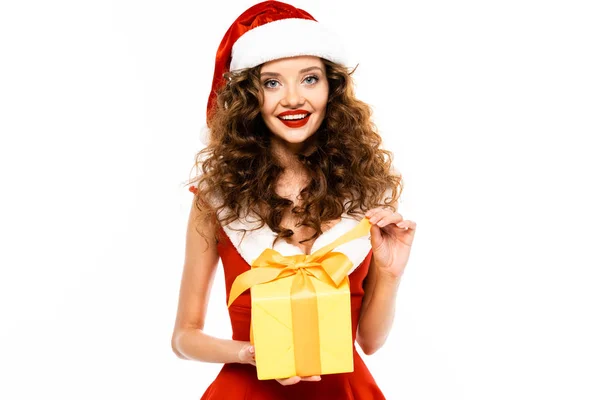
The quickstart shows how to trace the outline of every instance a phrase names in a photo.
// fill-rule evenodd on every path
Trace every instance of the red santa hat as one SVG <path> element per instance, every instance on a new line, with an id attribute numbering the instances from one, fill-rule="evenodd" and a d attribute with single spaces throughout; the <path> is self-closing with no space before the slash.
<path id="1" fill-rule="evenodd" d="M 317 56 L 344 65 L 349 65 L 349 61 L 339 37 L 325 27 L 307 12 L 303 10 L 279 1 L 264 1 L 249 8 L 236 19 L 225 34 L 217 50 L 213 80 L 207 106 L 207 121 L 209 120 L 213 109 L 216 105 L 216 92 L 225 82 L 223 74 L 228 71 L 233 71 L 257 66 L 265 62 L 287 57 L 306 55 Z"/>

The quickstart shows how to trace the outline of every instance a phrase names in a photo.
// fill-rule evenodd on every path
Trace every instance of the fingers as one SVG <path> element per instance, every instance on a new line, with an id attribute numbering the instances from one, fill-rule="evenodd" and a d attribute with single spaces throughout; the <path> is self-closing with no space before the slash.
<path id="1" fill-rule="evenodd" d="M 290 385 L 296 384 L 296 383 L 300 382 L 301 378 L 297 376 L 293 376 L 295 377 L 292 377 L 284 379 L 277 379 L 277 380 L 280 384 L 285 386 Z"/>
<path id="2" fill-rule="evenodd" d="M 240 350 L 238 354 L 238 357 L 241 363 L 245 363 L 255 365 L 256 367 L 255 352 L 254 346 L 250 345 L 244 345 Z"/>
<path id="3" fill-rule="evenodd" d="M 304 381 L 317 382 L 321 380 L 321 376 L 317 376 L 303 377 L 294 376 L 289 378 L 283 379 L 277 379 L 278 382 L 282 385 L 286 386 L 296 384 L 301 381 Z"/>
<path id="4" fill-rule="evenodd" d="M 321 376 L 311 376 L 309 377 L 302 377 L 301 380 L 306 381 L 317 382 L 321 380 Z"/>
<path id="5" fill-rule="evenodd" d="M 255 359 L 255 351 L 254 346 L 249 346 L 248 351 L 250 355 L 253 360 Z"/>
<path id="6" fill-rule="evenodd" d="M 368 211 L 364 214 L 369 220 L 372 225 L 376 225 L 380 227 L 384 227 L 390 224 L 399 224 L 404 220 L 402 215 L 391 210 L 387 209 L 376 208 Z"/>
<path id="7" fill-rule="evenodd" d="M 249 364 L 256 366 L 255 351 L 254 346 L 249 346 L 248 350 L 249 356 Z"/>
<path id="8" fill-rule="evenodd" d="M 405 220 L 400 223 L 396 224 L 399 228 L 407 230 L 415 230 L 416 228 L 416 224 L 414 221 L 406 220 Z"/>

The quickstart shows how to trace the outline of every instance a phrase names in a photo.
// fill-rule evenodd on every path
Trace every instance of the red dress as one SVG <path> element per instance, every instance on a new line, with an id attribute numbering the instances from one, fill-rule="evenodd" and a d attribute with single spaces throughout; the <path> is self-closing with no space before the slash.
<path id="1" fill-rule="evenodd" d="M 201 400 L 293 400 L 297 399 L 324 400 L 348 399 L 355 400 L 386 400 L 354 346 L 354 372 L 337 374 L 322 375 L 320 382 L 308 382 L 302 381 L 294 385 L 284 386 L 274 380 L 258 380 L 255 365 L 234 363 L 224 365 L 220 372 L 201 398 Z M 249 264 L 241 255 L 230 239 L 221 227 L 221 238 L 217 247 L 224 270 L 227 299 L 232 284 L 237 276 L 250 268 Z M 232 340 L 249 341 L 251 310 L 250 290 L 247 290 L 235 300 L 229 309 L 233 335 Z M 363 282 L 367 274 L 372 254 L 370 250 L 364 259 L 349 276 L 350 283 L 353 332 L 353 339 L 355 340 L 361 306 L 364 293 Z"/>

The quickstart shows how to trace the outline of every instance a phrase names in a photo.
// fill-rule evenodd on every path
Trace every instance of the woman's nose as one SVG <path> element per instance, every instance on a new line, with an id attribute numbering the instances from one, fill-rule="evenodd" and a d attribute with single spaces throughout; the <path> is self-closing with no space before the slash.
<path id="1" fill-rule="evenodd" d="M 302 105 L 305 101 L 305 100 L 301 95 L 297 88 L 292 87 L 288 87 L 288 90 L 287 90 L 283 99 L 284 104 L 287 106 L 293 107 L 298 105 Z"/>

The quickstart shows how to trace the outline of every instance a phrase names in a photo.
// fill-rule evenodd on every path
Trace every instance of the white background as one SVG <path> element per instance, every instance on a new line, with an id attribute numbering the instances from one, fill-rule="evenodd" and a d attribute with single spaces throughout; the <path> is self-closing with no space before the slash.
<path id="1" fill-rule="evenodd" d="M 403 199 L 405 218 L 418 222 L 413 252 L 401 285 L 394 328 L 384 348 L 365 360 L 389 400 L 600 399 L 600 294 L 598 146 L 593 144 L 600 131 L 600 15 L 593 1 L 412 1 L 296 1 L 295 4 L 344 36 L 361 62 L 355 76 L 358 96 L 373 106 L 376 123 L 405 180 Z M 171 352 L 170 341 L 175 317 L 184 252 L 185 227 L 192 197 L 185 187 L 200 141 L 217 46 L 229 26 L 253 1 L 56 1 L 2 1 L 0 8 L 0 230 L 1 399 L 198 399 L 221 366 L 180 360 Z M 221 271 L 210 302 L 207 332 L 227 339 L 230 334 Z"/>

